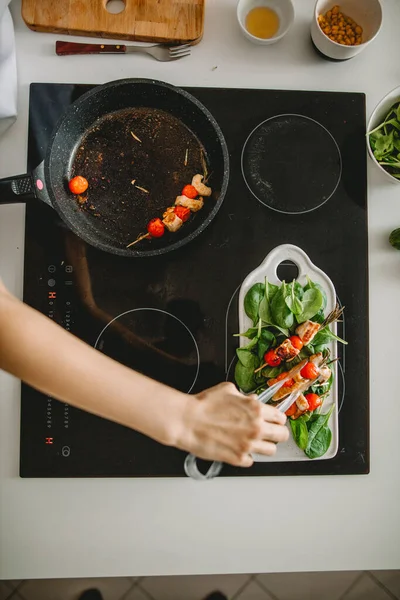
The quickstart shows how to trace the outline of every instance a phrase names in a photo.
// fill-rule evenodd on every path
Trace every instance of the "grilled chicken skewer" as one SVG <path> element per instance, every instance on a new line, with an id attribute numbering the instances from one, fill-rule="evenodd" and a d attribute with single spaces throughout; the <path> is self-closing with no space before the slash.
<path id="1" fill-rule="evenodd" d="M 267 352 L 264 359 L 265 363 L 258 368 L 256 372 L 260 371 L 266 366 L 277 366 L 282 361 L 289 362 L 295 358 L 300 352 L 303 347 L 311 343 L 318 332 L 339 319 L 343 312 L 344 308 L 340 308 L 337 304 L 335 308 L 321 324 L 310 320 L 305 321 L 298 326 L 295 331 L 295 335 L 285 339 L 274 351 L 274 355 L 272 359 L 277 356 L 278 362 L 273 364 L 268 361 Z"/>
<path id="2" fill-rule="evenodd" d="M 309 405 L 307 400 L 303 393 L 309 388 L 312 380 L 317 380 L 321 383 L 328 381 L 331 375 L 331 369 L 324 363 L 324 359 L 321 352 L 311 356 L 309 361 L 304 361 L 305 363 L 299 372 L 298 364 L 289 371 L 282 374 L 277 378 L 268 381 L 268 385 L 271 386 L 278 382 L 282 376 L 289 377 L 288 381 L 273 395 L 272 401 L 277 402 L 283 399 L 293 392 L 301 392 L 295 402 L 297 409 L 294 418 L 298 417 L 309 409 Z M 312 378 L 308 376 L 308 372 L 311 372 Z M 311 370 L 308 365 L 312 365 Z"/>
<path id="3" fill-rule="evenodd" d="M 296 367 L 284 373 L 286 377 L 290 376 L 292 372 L 295 373 L 277 393 L 273 396 L 272 400 L 277 401 L 281 400 L 286 396 L 294 391 L 305 391 L 309 386 L 309 378 L 305 378 L 302 374 L 304 366 L 299 372 Z M 323 363 L 323 357 L 322 352 L 314 355 L 310 356 L 308 363 L 314 364 L 317 368 Z M 272 379 L 268 381 L 268 386 L 273 385 L 278 379 Z"/>
<path id="4" fill-rule="evenodd" d="M 203 196 L 211 196 L 212 189 L 203 183 L 204 176 L 200 174 L 196 174 L 192 179 L 192 184 L 184 186 L 181 195 L 176 197 L 174 205 L 169 207 L 164 211 L 162 220 L 158 218 L 152 219 L 147 226 L 147 233 L 141 235 L 134 241 L 127 245 L 127 249 L 145 239 L 157 238 L 163 236 L 166 228 L 170 232 L 174 233 L 178 231 L 189 217 L 191 212 L 196 212 L 202 209 L 204 205 L 204 201 Z"/>

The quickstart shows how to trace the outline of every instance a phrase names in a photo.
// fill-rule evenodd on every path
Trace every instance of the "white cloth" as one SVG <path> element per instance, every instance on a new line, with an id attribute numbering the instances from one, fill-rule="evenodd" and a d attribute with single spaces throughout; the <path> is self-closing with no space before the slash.
<path id="1" fill-rule="evenodd" d="M 17 72 L 15 46 L 14 29 L 11 15 L 8 6 L 10 0 L 0 0 L 0 136 L 15 121 L 17 114 Z"/>

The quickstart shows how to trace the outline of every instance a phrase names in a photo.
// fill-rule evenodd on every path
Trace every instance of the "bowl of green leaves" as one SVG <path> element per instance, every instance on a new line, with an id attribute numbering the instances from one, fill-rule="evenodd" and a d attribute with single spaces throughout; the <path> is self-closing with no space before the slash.
<path id="1" fill-rule="evenodd" d="M 400 183 L 400 86 L 387 94 L 378 104 L 372 114 L 369 121 L 367 130 L 368 150 L 373 161 L 384 174 L 388 178 L 394 183 Z"/>

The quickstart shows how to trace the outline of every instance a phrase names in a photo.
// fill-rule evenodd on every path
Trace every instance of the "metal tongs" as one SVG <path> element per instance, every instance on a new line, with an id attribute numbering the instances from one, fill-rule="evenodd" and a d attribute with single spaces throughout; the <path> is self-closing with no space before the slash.
<path id="1" fill-rule="evenodd" d="M 213 462 L 206 473 L 202 474 L 198 468 L 197 463 L 197 457 L 190 453 L 186 458 L 184 464 L 184 469 L 187 476 L 197 480 L 207 480 L 218 476 L 222 469 L 224 463 L 217 461 Z M 267 403 L 272 399 L 275 394 L 288 380 L 293 378 L 305 365 L 309 361 L 306 359 L 299 363 L 295 369 L 283 379 L 279 381 L 264 391 L 258 396 L 258 400 L 262 403 Z M 290 394 L 279 404 L 275 407 L 281 412 L 286 412 L 296 400 L 302 392 L 297 390 Z M 310 381 L 310 386 L 314 383 Z"/>

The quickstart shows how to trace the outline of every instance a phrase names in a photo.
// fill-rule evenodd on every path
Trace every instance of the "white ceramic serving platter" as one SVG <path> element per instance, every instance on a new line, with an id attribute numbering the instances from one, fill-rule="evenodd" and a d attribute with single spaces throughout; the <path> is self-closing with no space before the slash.
<path id="1" fill-rule="evenodd" d="M 239 297 L 239 330 L 242 332 L 254 325 L 244 311 L 244 298 L 249 289 L 256 283 L 263 283 L 266 276 L 271 284 L 280 285 L 281 283 L 277 275 L 277 269 L 281 262 L 290 261 L 295 263 L 299 271 L 297 280 L 301 285 L 305 285 L 308 277 L 313 281 L 320 284 L 326 292 L 327 300 L 326 315 L 334 309 L 337 301 L 335 289 L 331 280 L 323 271 L 313 264 L 307 254 L 299 247 L 289 244 L 283 244 L 272 250 L 260 265 L 247 276 L 241 287 Z M 302 450 L 297 447 L 291 435 L 287 443 L 278 445 L 277 453 L 271 457 L 254 455 L 254 460 L 258 462 L 284 462 L 318 460 L 325 460 L 333 458 L 337 454 L 339 433 L 338 428 L 338 407 L 339 403 L 337 377 L 337 369 L 333 365 L 334 375 L 334 381 L 329 396 L 324 402 L 322 412 L 326 413 L 334 403 L 335 407 L 330 419 L 329 425 L 332 431 L 332 440 L 331 445 L 327 453 L 319 459 L 309 459 Z M 337 343 L 334 339 L 329 346 L 333 358 L 337 356 Z M 248 342 L 247 338 L 240 338 L 240 345 L 245 346 Z M 330 326 L 332 331 L 336 334 L 337 330 L 336 322 Z"/>

